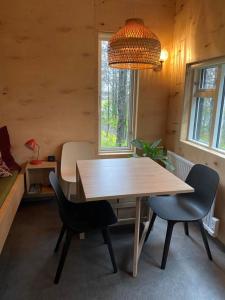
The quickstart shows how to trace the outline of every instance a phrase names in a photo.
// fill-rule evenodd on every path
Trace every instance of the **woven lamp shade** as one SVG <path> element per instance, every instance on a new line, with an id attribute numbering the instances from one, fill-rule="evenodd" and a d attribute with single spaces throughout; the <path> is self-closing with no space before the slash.
<path id="1" fill-rule="evenodd" d="M 122 69 L 131 69 L 135 70 L 148 69 L 154 68 L 160 65 L 160 56 L 161 46 L 160 42 L 155 34 L 150 31 L 144 24 L 143 19 L 128 19 L 123 27 L 114 35 L 112 37 L 109 42 L 108 53 L 109 66 L 113 68 Z"/>

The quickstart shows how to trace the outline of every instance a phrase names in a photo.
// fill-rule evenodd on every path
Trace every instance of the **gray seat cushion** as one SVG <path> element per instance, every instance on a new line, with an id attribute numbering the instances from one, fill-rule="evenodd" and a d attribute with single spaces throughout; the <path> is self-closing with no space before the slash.
<path id="1" fill-rule="evenodd" d="M 181 194 L 173 196 L 164 196 L 150 197 L 148 200 L 148 204 L 155 213 L 161 218 L 166 220 L 181 221 L 195 221 L 200 219 L 204 217 L 204 212 L 207 213 L 204 208 L 200 206 L 200 201 L 199 197 L 194 193 L 189 194 Z"/>

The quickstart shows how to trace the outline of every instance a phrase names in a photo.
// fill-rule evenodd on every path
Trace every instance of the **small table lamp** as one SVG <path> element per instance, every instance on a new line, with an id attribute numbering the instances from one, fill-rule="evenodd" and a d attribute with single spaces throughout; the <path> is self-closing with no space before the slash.
<path id="1" fill-rule="evenodd" d="M 34 152 L 35 152 L 36 146 L 37 148 L 37 159 L 33 160 L 30 161 L 30 163 L 35 165 L 43 163 L 42 162 L 42 160 L 39 160 L 39 152 L 40 148 L 39 144 L 34 140 L 36 139 L 32 139 L 28 140 L 25 144 L 26 147 Z"/>

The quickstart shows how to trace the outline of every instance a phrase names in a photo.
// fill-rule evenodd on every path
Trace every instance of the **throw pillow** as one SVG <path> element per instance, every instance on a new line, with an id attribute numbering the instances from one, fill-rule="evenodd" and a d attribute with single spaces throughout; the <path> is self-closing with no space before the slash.
<path id="1" fill-rule="evenodd" d="M 10 140 L 7 128 L 5 125 L 4 127 L 0 128 L 0 151 L 2 155 L 2 158 L 3 160 L 10 170 L 19 170 L 19 172 L 21 168 L 20 167 L 15 161 L 10 151 L 10 146 L 11 148 L 10 141 Z"/>
<path id="2" fill-rule="evenodd" d="M 0 156 L 0 178 L 3 177 L 7 177 L 12 176 L 12 172 L 11 174 L 10 170 Z"/>

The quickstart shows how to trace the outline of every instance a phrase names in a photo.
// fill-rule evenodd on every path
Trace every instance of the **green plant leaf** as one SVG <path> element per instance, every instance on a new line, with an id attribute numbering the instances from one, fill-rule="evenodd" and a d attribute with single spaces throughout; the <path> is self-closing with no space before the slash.
<path id="1" fill-rule="evenodd" d="M 167 150 L 162 146 L 160 146 L 161 140 L 161 139 L 155 141 L 151 143 L 150 142 L 139 139 L 135 139 L 130 143 L 142 152 L 138 154 L 140 154 L 144 157 L 148 157 L 154 160 L 167 168 L 168 170 L 172 171 L 176 170 L 175 169 L 172 163 L 169 159 L 167 155 Z"/>
<path id="2" fill-rule="evenodd" d="M 151 144 L 151 148 L 155 148 L 159 146 L 161 142 L 161 139 L 155 141 Z"/>
<path id="3" fill-rule="evenodd" d="M 138 139 L 135 139 L 131 141 L 131 144 L 138 149 L 141 150 L 143 149 L 143 141 Z"/>

